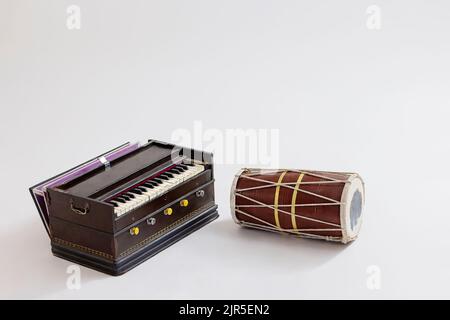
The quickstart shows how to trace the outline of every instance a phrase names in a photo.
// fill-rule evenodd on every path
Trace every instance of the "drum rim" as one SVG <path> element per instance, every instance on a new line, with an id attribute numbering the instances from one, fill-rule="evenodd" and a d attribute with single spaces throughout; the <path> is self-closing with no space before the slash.
<path id="1" fill-rule="evenodd" d="M 341 198 L 340 215 L 340 220 L 341 226 L 342 238 L 341 242 L 345 244 L 352 241 L 356 239 L 360 232 L 361 227 L 363 218 L 365 199 L 365 187 L 364 182 L 360 175 L 356 173 L 354 173 L 349 176 L 348 181 L 345 186 L 342 192 Z M 359 220 L 357 226 L 355 227 L 355 231 L 351 231 L 350 224 L 350 213 L 351 201 L 346 201 L 349 196 L 350 189 L 352 185 L 355 185 L 356 180 L 360 181 L 361 190 L 357 186 L 352 195 L 352 200 L 354 193 L 358 190 L 360 190 L 362 196 L 361 212 Z"/>
<path id="2" fill-rule="evenodd" d="M 236 224 L 242 225 L 242 222 L 237 218 L 235 206 L 236 204 L 236 197 L 235 192 L 237 184 L 237 183 L 243 172 L 244 172 L 250 169 L 245 168 L 241 168 L 235 175 L 231 186 L 230 193 L 230 207 L 231 215 L 233 219 Z"/>

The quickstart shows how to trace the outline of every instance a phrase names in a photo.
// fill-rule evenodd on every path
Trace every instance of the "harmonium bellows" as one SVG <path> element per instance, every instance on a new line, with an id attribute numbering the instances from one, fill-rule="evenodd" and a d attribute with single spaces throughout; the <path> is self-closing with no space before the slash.
<path id="1" fill-rule="evenodd" d="M 122 145 L 57 176 L 29 188 L 51 240 L 52 251 L 54 255 L 113 275 L 119 275 L 129 270 L 172 244 L 218 217 L 214 196 L 214 180 L 212 154 L 150 139 L 146 144 L 142 145 L 129 143 Z"/>

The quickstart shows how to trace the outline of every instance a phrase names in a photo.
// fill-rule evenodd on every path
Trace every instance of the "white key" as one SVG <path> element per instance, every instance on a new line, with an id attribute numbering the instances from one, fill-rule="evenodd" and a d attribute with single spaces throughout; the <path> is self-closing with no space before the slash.
<path id="1" fill-rule="evenodd" d="M 168 190 L 172 188 L 173 186 L 172 184 L 165 181 L 164 182 L 158 185 L 159 190 L 157 190 L 161 193 L 160 194 L 164 193 Z"/>
<path id="2" fill-rule="evenodd" d="M 196 164 L 195 166 L 197 169 L 198 170 L 197 173 L 203 172 L 205 169 L 206 168 L 202 165 L 198 165 Z"/>
<path id="3" fill-rule="evenodd" d="M 174 173 L 170 173 L 174 176 L 173 177 L 172 179 L 171 177 L 169 181 L 174 185 L 176 185 L 182 182 L 182 180 L 183 179 L 179 178 L 179 175 Z"/>
<path id="4" fill-rule="evenodd" d="M 147 201 L 147 197 L 133 193 L 132 193 L 134 197 L 127 201 L 129 209 L 130 210 L 135 208 L 141 205 L 142 204 Z"/>
<path id="5" fill-rule="evenodd" d="M 173 174 L 173 178 L 171 178 L 171 180 L 175 186 L 178 184 L 182 183 L 183 181 L 184 180 L 180 178 L 179 179 L 178 174 Z"/>
<path id="6" fill-rule="evenodd" d="M 174 178 L 171 178 L 167 176 L 167 173 L 166 176 L 167 180 L 163 179 L 161 176 L 161 175 L 156 178 L 158 178 L 164 182 L 166 183 L 173 184 L 174 182 Z M 161 174 L 163 175 L 166 173 Z"/>
<path id="7" fill-rule="evenodd" d="M 125 212 L 126 208 L 125 209 L 124 203 L 123 203 L 116 201 L 110 201 L 115 203 L 119 206 L 114 208 L 114 212 L 118 215 L 120 215 Z"/>
<path id="8" fill-rule="evenodd" d="M 182 180 L 183 182 L 189 179 L 191 174 L 191 173 L 189 169 L 189 168 L 180 174 L 179 175 L 179 176 Z"/>
<path id="9" fill-rule="evenodd" d="M 178 184 L 178 183 L 182 182 L 182 178 L 181 180 L 179 176 L 181 175 L 174 173 L 170 173 L 174 176 L 171 179 L 170 177 L 170 181 L 174 183 L 174 184 Z"/>
<path id="10" fill-rule="evenodd" d="M 131 210 L 133 207 L 132 202 L 130 201 L 126 201 L 125 203 L 121 203 L 122 210 L 122 214 L 127 212 Z"/>
<path id="11" fill-rule="evenodd" d="M 130 201 L 130 204 L 131 208 L 135 208 L 141 205 L 146 202 L 148 198 L 141 195 L 135 194 L 134 195 L 134 199 L 133 197 Z"/>
<path id="12" fill-rule="evenodd" d="M 168 178 L 168 180 L 163 180 L 165 184 L 167 184 L 173 186 L 176 184 L 175 181 L 175 179 L 173 178 Z"/>
<path id="13" fill-rule="evenodd" d="M 190 178 L 196 175 L 200 172 L 199 167 L 195 166 L 191 167 L 189 167 L 190 171 L 189 169 L 189 176 Z"/>
<path id="14" fill-rule="evenodd" d="M 187 175 L 187 179 L 189 179 L 196 175 L 199 171 L 199 168 L 195 166 L 191 167 L 192 166 L 188 166 Z"/>
<path id="15" fill-rule="evenodd" d="M 164 185 L 160 184 L 159 185 L 155 187 L 152 189 L 150 190 L 152 190 L 153 198 L 155 198 L 159 196 L 163 191 L 163 186 Z"/>
<path id="16" fill-rule="evenodd" d="M 143 191 L 141 196 L 145 197 L 147 201 L 149 201 L 151 197 L 150 198 L 151 192 L 152 189 L 142 186 L 140 186 L 141 190 L 143 187 L 144 191 Z"/>
<path id="17" fill-rule="evenodd" d="M 147 190 L 143 192 L 143 196 L 144 194 L 147 198 L 146 202 L 147 201 L 150 201 L 155 198 L 155 193 L 154 188 L 152 189 L 153 188 L 142 187 L 146 189 Z"/>

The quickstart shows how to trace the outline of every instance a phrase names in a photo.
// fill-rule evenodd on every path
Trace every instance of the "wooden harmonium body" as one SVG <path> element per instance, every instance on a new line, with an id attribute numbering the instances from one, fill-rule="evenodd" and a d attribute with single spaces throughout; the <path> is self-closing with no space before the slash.
<path id="1" fill-rule="evenodd" d="M 150 139 L 145 145 L 127 143 L 66 172 L 33 187 L 30 191 L 51 239 L 52 251 L 54 255 L 109 274 L 118 275 L 125 272 L 218 217 L 214 196 L 214 180 L 212 155 L 205 152 L 184 148 Z"/>

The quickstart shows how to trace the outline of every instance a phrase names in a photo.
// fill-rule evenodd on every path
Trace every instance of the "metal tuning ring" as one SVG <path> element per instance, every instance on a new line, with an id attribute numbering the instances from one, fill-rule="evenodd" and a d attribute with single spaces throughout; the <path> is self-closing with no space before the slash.
<path id="1" fill-rule="evenodd" d="M 199 197 L 204 197 L 205 193 L 205 191 L 203 190 L 199 190 L 196 192 L 196 196 Z"/>
<path id="2" fill-rule="evenodd" d="M 156 218 L 152 217 L 147 219 L 147 224 L 150 225 L 155 225 L 156 223 Z"/>
<path id="3" fill-rule="evenodd" d="M 80 215 L 86 215 L 89 211 L 89 204 L 85 204 L 84 208 L 81 208 L 75 207 L 73 200 L 71 200 L 70 205 L 70 209 L 74 212 Z"/>

